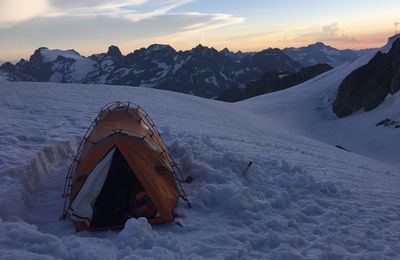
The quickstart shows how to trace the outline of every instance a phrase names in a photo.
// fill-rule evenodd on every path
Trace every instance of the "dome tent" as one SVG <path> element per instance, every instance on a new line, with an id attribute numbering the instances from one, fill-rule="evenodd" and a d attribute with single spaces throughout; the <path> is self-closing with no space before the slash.
<path id="1" fill-rule="evenodd" d="M 173 210 L 181 196 L 187 202 L 185 193 L 181 185 L 183 178 L 169 154 L 166 146 L 154 124 L 147 114 L 139 106 L 128 103 L 115 102 L 107 105 L 102 109 L 87 131 L 79 147 L 75 158 L 68 172 L 64 189 L 65 200 L 63 216 L 69 215 L 79 231 L 86 230 L 96 230 L 116 228 L 122 228 L 126 220 L 133 216 L 129 211 L 132 206 L 132 202 L 137 194 L 146 194 L 146 197 L 155 210 L 153 216 L 146 216 L 151 224 L 170 222 L 174 220 Z M 177 171 L 180 175 L 181 179 L 177 178 Z"/>

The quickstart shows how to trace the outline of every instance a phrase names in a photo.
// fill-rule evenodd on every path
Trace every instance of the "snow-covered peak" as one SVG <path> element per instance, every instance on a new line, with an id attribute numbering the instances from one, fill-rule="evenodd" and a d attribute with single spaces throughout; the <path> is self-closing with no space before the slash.
<path id="1" fill-rule="evenodd" d="M 74 50 L 62 50 L 54 49 L 56 50 L 51 50 L 47 48 L 40 48 L 40 53 L 42 56 L 42 61 L 45 62 L 52 62 L 56 60 L 59 56 L 70 59 L 76 60 L 80 60 L 85 59 L 79 53 Z"/>
<path id="2" fill-rule="evenodd" d="M 339 50 L 325 44 L 321 42 L 318 42 L 313 44 L 306 46 L 298 48 L 287 48 L 283 50 L 286 54 L 303 65 L 304 66 L 309 66 L 314 65 L 320 63 L 326 63 L 334 67 L 338 66 L 342 64 L 354 60 L 362 55 L 361 51 L 359 54 L 357 51 L 347 50 Z"/>

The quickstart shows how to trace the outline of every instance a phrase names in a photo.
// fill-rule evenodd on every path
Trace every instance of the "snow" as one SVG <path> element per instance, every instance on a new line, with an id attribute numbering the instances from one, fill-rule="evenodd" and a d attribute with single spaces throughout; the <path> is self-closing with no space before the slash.
<path id="1" fill-rule="evenodd" d="M 85 79 L 88 74 L 93 71 L 94 71 L 96 62 L 92 60 L 88 59 L 77 59 L 71 66 L 71 72 L 72 70 L 71 77 L 75 80 L 73 81 L 79 82 Z"/>
<path id="2" fill-rule="evenodd" d="M 219 84 L 218 83 L 215 75 L 213 75 L 213 76 L 205 78 L 205 82 L 213 85 L 216 87 L 219 87 Z"/>
<path id="3" fill-rule="evenodd" d="M 156 52 L 154 51 L 159 51 L 161 50 L 170 48 L 170 46 L 169 45 L 157 44 L 154 44 L 150 45 L 147 49 L 147 53 Z"/>
<path id="4" fill-rule="evenodd" d="M 170 66 L 167 64 L 163 62 L 155 61 L 152 62 L 155 63 L 158 67 L 159 68 L 165 71 L 170 69 Z"/>
<path id="5" fill-rule="evenodd" d="M 76 52 L 72 50 L 66 50 L 68 51 L 61 50 L 55 49 L 57 50 L 41 49 L 40 51 L 43 57 L 43 61 L 46 62 L 51 62 L 55 61 L 58 57 L 59 56 L 76 60 L 86 59 L 85 58 L 81 56 Z"/>
<path id="6" fill-rule="evenodd" d="M 9 82 L 0 82 L 0 108 L 2 112 L 0 148 L 0 253 L 3 259 L 200 259 L 207 258 L 238 259 L 400 259 L 399 233 L 400 197 L 399 191 L 400 179 L 399 162 L 394 159 L 400 153 L 399 130 L 375 126 L 378 118 L 382 120 L 386 117 L 399 118 L 400 95 L 388 97 L 384 105 L 371 112 L 360 112 L 345 119 L 337 119 L 330 111 L 329 105 L 340 81 L 353 69 L 365 64 L 373 54 L 341 66 L 297 87 L 232 104 L 161 90 L 120 86 Z M 63 200 L 61 196 L 66 173 L 78 141 L 103 105 L 114 100 L 128 100 L 140 104 L 151 116 L 160 130 L 170 149 L 171 154 L 186 176 L 193 176 L 194 182 L 184 185 L 193 206 L 190 210 L 180 203 L 177 209 L 182 217 L 183 228 L 173 223 L 157 226 L 150 226 L 145 219 L 129 220 L 122 231 L 88 232 L 76 233 L 70 220 L 58 220 L 61 213 Z M 249 161 L 254 162 L 245 178 L 241 173 Z M 336 143 L 351 149 L 352 153 L 336 148 Z M 382 141 L 380 149 L 376 147 Z"/>
<path id="7" fill-rule="evenodd" d="M 60 72 L 54 72 L 51 76 L 49 80 L 49 82 L 62 82 L 63 76 L 64 75 Z"/>
<path id="8" fill-rule="evenodd" d="M 5 81 L 7 81 L 6 75 L 4 73 L 0 72 L 0 82 Z"/>
<path id="9" fill-rule="evenodd" d="M 256 97 L 242 102 L 238 105 L 252 113 L 262 114 L 265 119 L 305 136 L 333 145 L 340 145 L 354 152 L 394 164 L 400 165 L 400 161 L 398 155 L 400 151 L 400 144 L 399 133 L 393 129 L 376 127 L 377 123 L 387 118 L 395 120 L 399 117 L 400 106 L 399 93 L 392 97 L 388 97 L 383 105 L 368 113 L 360 112 L 345 118 L 337 119 L 331 109 L 331 104 L 335 98 L 338 87 L 345 77 L 354 70 L 365 64 L 378 52 L 374 51 L 352 62 L 344 64 L 309 81 L 289 89 L 267 95 Z M 388 51 L 389 47 L 385 46 L 380 51 Z"/>

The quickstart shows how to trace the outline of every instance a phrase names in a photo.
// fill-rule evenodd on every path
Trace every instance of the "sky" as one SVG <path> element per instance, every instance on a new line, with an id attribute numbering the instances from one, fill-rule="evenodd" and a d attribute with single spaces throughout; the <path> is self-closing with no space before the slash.
<path id="1" fill-rule="evenodd" d="M 86 0 L 0 0 L 0 61 L 13 61 L 23 58 L 27 58 L 39 47 L 48 47 L 52 49 L 74 49 L 83 55 L 106 52 L 109 45 L 117 45 L 125 55 L 137 49 L 155 43 L 168 44 L 178 50 L 188 50 L 199 44 L 221 49 L 227 47 L 232 50 L 255 51 L 271 47 L 283 48 L 304 46 L 319 41 L 340 49 L 358 49 L 383 46 L 388 37 L 400 31 L 400 0 L 235 0 Z"/>

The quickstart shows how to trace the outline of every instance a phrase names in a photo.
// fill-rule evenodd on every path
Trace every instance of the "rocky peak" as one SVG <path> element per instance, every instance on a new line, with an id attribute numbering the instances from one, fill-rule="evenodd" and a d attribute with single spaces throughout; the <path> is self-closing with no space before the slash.
<path id="1" fill-rule="evenodd" d="M 174 50 L 170 45 L 160 44 L 154 44 L 150 45 L 147 49 L 147 50 L 152 52 L 155 51 L 174 51 Z"/>
<path id="2" fill-rule="evenodd" d="M 259 53 L 259 54 L 264 55 L 285 55 L 283 51 L 277 48 L 267 48 L 269 49 L 265 49 L 260 52 Z"/>
<path id="3" fill-rule="evenodd" d="M 0 66 L 0 70 L 8 72 L 14 72 L 16 71 L 16 67 L 11 63 L 9 62 L 5 62 L 4 64 Z"/>
<path id="4" fill-rule="evenodd" d="M 48 48 L 46 47 L 42 47 L 38 48 L 38 49 L 34 51 L 33 55 L 30 56 L 29 62 L 33 63 L 37 63 L 42 61 L 43 59 L 42 50 L 48 50 Z"/>
<path id="5" fill-rule="evenodd" d="M 113 58 L 111 59 L 117 60 L 122 58 L 123 56 L 120 50 L 117 46 L 112 45 L 112 46 L 109 47 L 107 52 L 106 55 L 107 56 L 109 56 Z"/>
<path id="6" fill-rule="evenodd" d="M 191 51 L 194 55 L 199 56 L 215 56 L 221 54 L 214 48 L 210 48 L 206 46 L 199 44 L 199 45 L 192 49 Z"/>
<path id="7" fill-rule="evenodd" d="M 225 48 L 221 50 L 221 53 L 228 56 L 229 55 L 233 54 L 232 53 L 226 46 Z"/>
<path id="8" fill-rule="evenodd" d="M 316 42 L 316 43 L 308 45 L 307 47 L 311 48 L 320 49 L 328 47 L 330 47 L 326 45 L 322 42 Z"/>

